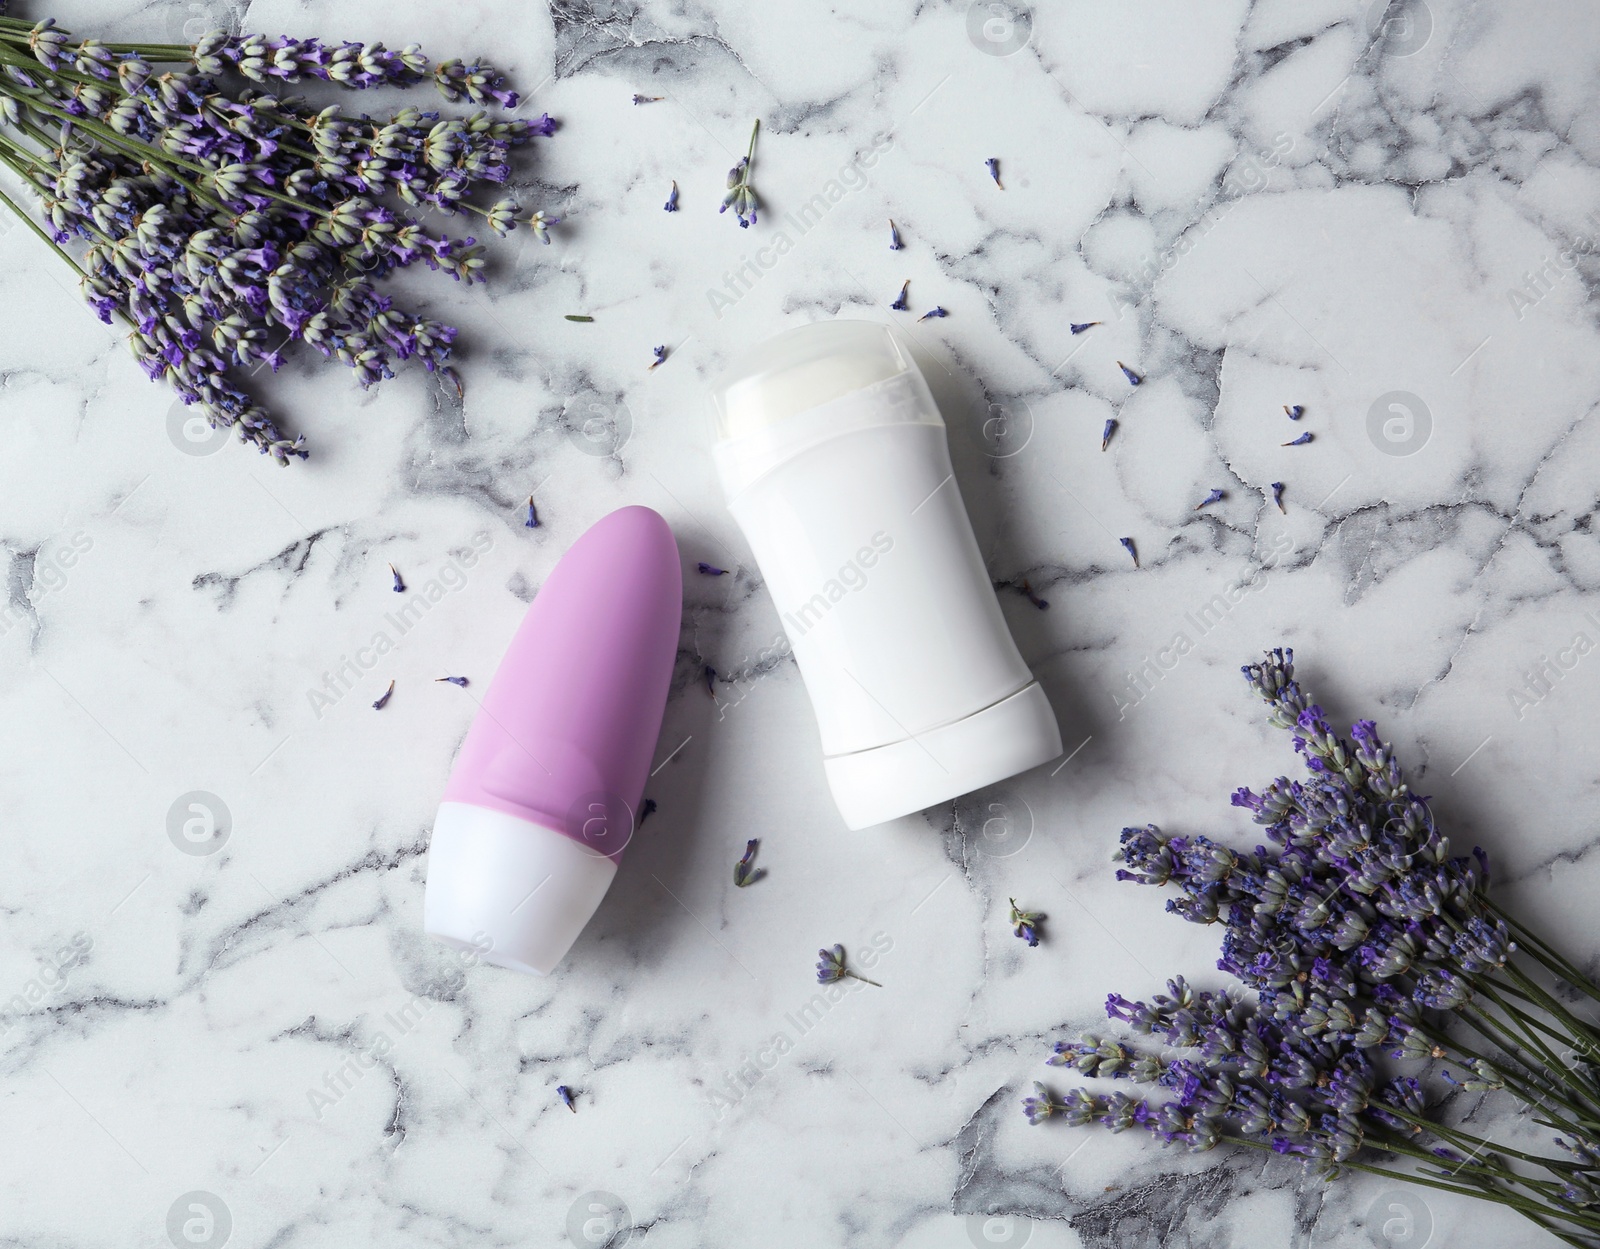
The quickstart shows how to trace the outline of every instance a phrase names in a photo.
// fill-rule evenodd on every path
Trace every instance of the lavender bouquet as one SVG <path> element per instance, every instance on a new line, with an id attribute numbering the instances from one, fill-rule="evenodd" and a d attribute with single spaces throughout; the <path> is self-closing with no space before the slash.
<path id="1" fill-rule="evenodd" d="M 474 238 L 430 234 L 420 222 L 427 213 L 470 216 L 498 236 L 526 227 L 547 243 L 552 219 L 503 197 L 485 208 L 471 197 L 508 179 L 510 150 L 553 130 L 552 121 L 498 118 L 486 110 L 514 108 L 518 100 L 489 65 L 451 60 L 434 65 L 414 46 L 391 52 L 382 45 L 210 34 L 192 46 L 105 43 L 71 37 L 48 19 L 33 23 L 6 16 L 0 0 L 0 160 L 40 202 L 41 221 L 34 221 L 0 188 L 0 205 L 16 213 L 79 275 L 80 286 L 102 321 L 125 323 L 130 346 L 149 377 L 168 381 L 182 400 L 282 464 L 307 455 L 302 437 L 289 438 L 237 383 L 239 368 L 280 367 L 286 345 L 301 341 L 349 367 L 363 388 L 392 375 L 394 363 L 412 358 L 460 388 L 449 362 L 455 329 L 402 309 L 377 288 L 388 274 L 418 261 L 468 283 L 483 280 L 483 250 Z M 342 88 L 411 87 L 430 79 L 448 102 L 480 106 L 461 118 L 409 106 L 378 119 L 274 93 L 281 86 L 316 80 Z"/>
<path id="2" fill-rule="evenodd" d="M 1121 833 L 1119 879 L 1178 888 L 1166 909 L 1191 922 L 1223 925 L 1221 968 L 1244 988 L 1195 992 L 1180 976 L 1147 1003 L 1111 994 L 1107 1014 L 1177 1053 L 1094 1036 L 1056 1044 L 1050 1064 L 1141 1085 L 1139 1094 L 1075 1088 L 1061 1098 L 1041 1083 L 1022 1105 L 1029 1119 L 1144 1129 L 1163 1141 L 1202 1151 L 1224 1143 L 1296 1157 L 1327 1179 L 1349 1168 L 1505 1204 L 1571 1245 L 1600 1246 L 1600 1030 L 1583 1015 L 1600 991 L 1581 971 L 1490 900 L 1486 855 L 1452 856 L 1423 798 L 1411 792 L 1392 751 L 1369 720 L 1357 721 L 1345 742 L 1294 679 L 1293 651 L 1275 650 L 1243 672 L 1304 757 L 1309 777 L 1235 792 L 1233 804 L 1250 810 L 1271 844 L 1240 853 L 1202 836 L 1169 836 L 1153 826 Z M 1495 1090 L 1520 1098 L 1528 1120 L 1515 1148 L 1482 1135 L 1456 1114 L 1462 1094 Z"/>

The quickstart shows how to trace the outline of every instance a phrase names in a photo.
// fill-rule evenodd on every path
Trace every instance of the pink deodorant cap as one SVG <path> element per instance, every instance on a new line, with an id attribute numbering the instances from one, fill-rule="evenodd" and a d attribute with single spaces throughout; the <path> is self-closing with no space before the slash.
<path id="1" fill-rule="evenodd" d="M 678 549 L 667 522 L 650 508 L 630 506 L 608 514 L 583 534 L 557 563 L 530 606 L 489 685 L 451 773 L 433 830 L 424 905 L 426 932 L 496 965 L 545 975 L 562 959 L 602 900 L 633 831 L 660 730 L 678 645 L 682 605 L 682 575 Z"/>

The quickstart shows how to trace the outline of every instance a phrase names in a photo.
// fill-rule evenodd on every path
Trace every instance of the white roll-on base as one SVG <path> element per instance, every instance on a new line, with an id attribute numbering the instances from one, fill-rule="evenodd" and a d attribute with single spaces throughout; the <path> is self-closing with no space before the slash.
<path id="1" fill-rule="evenodd" d="M 475 951 L 483 962 L 544 976 L 561 961 L 598 907 L 617 871 L 617 864 L 562 833 L 503 812 L 462 803 L 446 802 L 440 806 L 431 841 L 424 904 L 424 929 L 430 935 L 456 948 Z"/>
<path id="2" fill-rule="evenodd" d="M 1062 753 L 1060 731 L 1047 697 L 1036 681 L 1015 694 L 968 717 L 889 745 L 824 759 L 825 771 L 839 810 L 851 831 L 867 828 L 965 794 L 1037 766 Z"/>

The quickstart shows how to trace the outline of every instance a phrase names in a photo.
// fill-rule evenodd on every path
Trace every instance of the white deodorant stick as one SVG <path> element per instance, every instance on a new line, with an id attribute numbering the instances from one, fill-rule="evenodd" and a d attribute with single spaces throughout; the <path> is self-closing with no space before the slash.
<path id="1" fill-rule="evenodd" d="M 772 595 L 815 710 L 829 785 L 848 828 L 864 828 L 934 805 L 1037 766 L 1061 753 L 1060 732 L 1047 698 L 1022 659 L 1003 618 L 954 478 L 944 424 L 921 372 L 884 325 L 838 320 L 789 330 L 742 355 L 713 391 L 715 458 L 730 509 L 745 534 Z"/>

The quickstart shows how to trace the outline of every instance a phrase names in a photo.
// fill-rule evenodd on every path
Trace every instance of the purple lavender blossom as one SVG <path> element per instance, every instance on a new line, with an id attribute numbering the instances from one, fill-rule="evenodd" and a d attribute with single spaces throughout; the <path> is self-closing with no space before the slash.
<path id="1" fill-rule="evenodd" d="M 1023 940 L 1031 947 L 1037 947 L 1040 942 L 1039 924 L 1046 916 L 1042 913 L 1025 911 L 1019 908 L 1014 899 L 1010 899 L 1010 913 L 1008 921 L 1013 927 L 1014 935 Z"/>
<path id="2" fill-rule="evenodd" d="M 728 192 L 719 209 L 719 213 L 726 212 L 728 208 L 733 207 L 741 229 L 756 223 L 759 200 L 750 181 L 755 148 L 760 126 L 759 118 L 753 126 L 747 154 L 729 171 L 727 184 Z"/>
<path id="3" fill-rule="evenodd" d="M 1041 1094 L 1023 1107 L 1031 1122 L 1059 1116 L 1121 1130 L 1138 1126 L 1165 1142 L 1202 1150 L 1230 1140 L 1299 1159 L 1314 1173 L 1330 1178 L 1351 1164 L 1394 1178 L 1438 1176 L 1441 1158 L 1462 1191 L 1505 1203 L 1547 1225 L 1591 1235 L 1585 1205 L 1600 1194 L 1597 1088 L 1549 1046 L 1580 1034 L 1572 1052 L 1593 1053 L 1592 1030 L 1523 968 L 1513 928 L 1486 896 L 1486 855 L 1452 856 L 1424 798 L 1410 790 L 1391 749 L 1370 720 L 1358 720 L 1343 738 L 1296 680 L 1293 652 L 1279 648 L 1243 673 L 1307 766 L 1304 779 L 1279 778 L 1259 792 L 1241 787 L 1231 801 L 1264 829 L 1268 843 L 1238 850 L 1198 834 L 1169 835 L 1153 825 L 1122 831 L 1118 878 L 1175 889 L 1167 909 L 1223 931 L 1218 968 L 1241 983 L 1244 993 L 1194 989 L 1178 977 L 1147 1003 L 1112 993 L 1106 1015 L 1179 1054 L 1092 1036 L 1056 1043 L 1047 1063 L 1089 1076 L 1125 1079 L 1168 1100 Z M 1473 1123 L 1433 1116 L 1419 1077 L 1379 1075 L 1389 1059 L 1425 1064 L 1446 1086 L 1472 1093 L 1514 1092 L 1576 1162 L 1524 1150 L 1511 1168 L 1501 1147 L 1475 1134 Z M 1600 988 L 1541 942 L 1528 948 L 1528 959 L 1590 1001 L 1600 1001 Z"/>
<path id="4" fill-rule="evenodd" d="M 878 982 L 862 977 L 849 967 L 843 944 L 836 944 L 830 948 L 819 950 L 819 961 L 817 965 L 817 981 L 821 984 L 831 984 L 845 978 L 851 978 L 876 987 L 882 987 Z"/>
<path id="5" fill-rule="evenodd" d="M 303 439 L 288 437 L 238 384 L 235 369 L 280 368 L 287 345 L 301 342 L 346 365 L 363 388 L 392 376 L 399 363 L 413 359 L 460 390 L 450 360 L 456 330 L 400 309 L 378 286 L 393 271 L 419 262 L 466 282 L 483 281 L 485 260 L 474 239 L 430 234 L 419 222 L 422 213 L 479 216 L 496 235 L 525 227 L 547 243 L 553 219 L 539 211 L 527 217 L 509 198 L 480 209 L 469 196 L 509 178 L 512 150 L 555 129 L 551 119 L 503 119 L 483 110 L 461 120 L 409 105 L 386 117 L 351 116 L 336 106 L 317 109 L 277 88 L 316 81 L 343 88 L 410 87 L 430 79 L 445 98 L 484 108 L 512 108 L 517 100 L 494 69 L 479 62 L 430 63 L 414 45 L 394 52 L 380 45 L 212 33 L 187 50 L 74 41 L 48 20 L 33 26 L 0 16 L 0 46 L 24 46 L 55 78 L 32 77 L 14 64 L 0 80 L 0 157 L 40 200 L 43 234 L 81 270 L 84 294 L 102 321 L 125 323 L 135 357 L 148 377 L 169 382 L 183 402 L 282 464 L 307 454 Z M 234 90 L 217 79 L 233 73 L 274 91 Z"/>
<path id="6" fill-rule="evenodd" d="M 744 853 L 735 865 L 734 874 L 734 882 L 737 887 L 745 887 L 766 876 L 766 869 L 754 867 L 754 858 L 759 846 L 759 839 L 750 839 L 747 843 Z"/>

